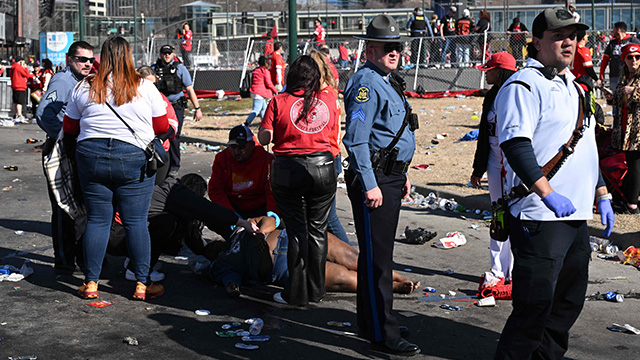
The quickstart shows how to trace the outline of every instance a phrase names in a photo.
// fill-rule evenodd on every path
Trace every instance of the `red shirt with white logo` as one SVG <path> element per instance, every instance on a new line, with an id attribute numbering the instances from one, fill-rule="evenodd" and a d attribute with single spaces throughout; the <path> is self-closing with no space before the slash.
<path id="1" fill-rule="evenodd" d="M 284 85 L 284 74 L 285 64 L 284 60 L 282 56 L 279 52 L 273 52 L 272 54 L 271 65 L 270 69 L 272 82 L 275 85 L 279 85 L 277 84 Z M 281 77 L 281 81 L 277 81 L 277 69 L 281 70 L 280 71 Z"/>
<path id="2" fill-rule="evenodd" d="M 262 128 L 273 130 L 273 152 L 275 156 L 286 155 L 302 155 L 320 152 L 327 152 L 331 151 L 332 134 L 336 125 L 339 114 L 336 104 L 335 96 L 326 91 L 322 91 L 316 96 L 317 101 L 310 111 L 305 119 L 296 120 L 302 110 L 304 102 L 301 92 L 294 95 L 283 93 L 274 97 L 268 106 L 261 124 Z"/>
<path id="3" fill-rule="evenodd" d="M 323 44 L 327 43 L 325 41 L 326 34 L 325 30 L 322 25 L 318 25 L 315 30 L 314 33 L 315 37 L 314 41 L 318 44 Z"/>
<path id="4" fill-rule="evenodd" d="M 186 51 L 192 51 L 192 42 L 193 34 L 191 30 L 187 30 L 182 36 L 181 48 Z"/>

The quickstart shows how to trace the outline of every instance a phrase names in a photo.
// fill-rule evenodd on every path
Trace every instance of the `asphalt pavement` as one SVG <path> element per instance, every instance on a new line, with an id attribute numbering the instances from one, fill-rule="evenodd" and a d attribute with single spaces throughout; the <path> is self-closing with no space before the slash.
<path id="1" fill-rule="evenodd" d="M 78 298 L 77 290 L 83 279 L 82 274 L 62 275 L 54 273 L 50 223 L 51 212 L 41 165 L 41 154 L 34 151 L 34 145 L 24 142 L 29 138 L 44 140 L 45 134 L 34 124 L 21 124 L 14 127 L 0 127 L 0 162 L 4 165 L 17 165 L 18 171 L 0 170 L 0 266 L 9 264 L 19 267 L 27 260 L 34 274 L 20 282 L 0 282 L 0 358 L 34 355 L 39 359 L 264 359 L 268 358 L 305 359 L 386 359 L 391 357 L 370 350 L 368 343 L 354 336 L 334 331 L 357 332 L 355 326 L 334 329 L 326 324 L 330 321 L 356 322 L 355 294 L 329 293 L 322 302 L 304 309 L 294 309 L 274 303 L 270 298 L 279 289 L 269 286 L 244 287 L 240 299 L 227 299 L 223 290 L 202 276 L 193 274 L 185 260 L 167 256 L 161 257 L 162 271 L 166 273 L 164 297 L 144 302 L 130 300 L 135 284 L 124 279 L 123 258 L 107 256 L 99 288 L 102 299 L 115 304 L 98 309 L 87 305 L 91 301 Z M 478 276 L 489 269 L 488 229 L 482 226 L 477 231 L 469 226 L 482 223 L 469 215 L 465 220 L 458 213 L 403 207 L 394 253 L 395 269 L 405 276 L 421 282 L 420 290 L 408 295 L 395 295 L 394 306 L 400 323 L 410 328 L 409 340 L 419 345 L 423 352 L 414 359 L 491 359 L 503 326 L 511 310 L 511 301 L 499 301 L 496 307 L 481 308 L 470 304 L 478 286 Z M 609 331 L 606 327 L 616 323 L 640 327 L 639 299 L 632 298 L 620 303 L 589 300 L 572 331 L 567 359 L 619 359 L 636 357 L 640 350 L 640 342 L 637 335 Z M 601 259 L 593 253 L 588 293 L 614 291 L 623 293 L 640 291 L 639 272 L 631 266 Z M 220 338 L 215 334 L 225 323 L 261 317 L 265 323 L 262 333 L 271 337 L 270 341 L 258 344 L 258 350 L 235 349 L 240 338 Z M 406 226 L 438 232 L 439 238 L 452 231 L 460 231 L 467 237 L 467 245 L 445 251 L 426 245 L 409 245 L 404 242 L 402 235 Z M 209 178 L 213 153 L 189 145 L 183 155 L 181 175 L 192 171 Z M 338 189 L 338 214 L 352 241 L 356 242 L 348 200 L 344 189 Z M 461 307 L 461 311 L 450 311 L 439 308 L 442 303 Z M 134 337 L 139 341 L 137 347 L 123 343 L 124 337 Z M 441 300 L 440 293 L 449 296 L 449 291 L 455 291 L 457 299 Z M 438 291 L 426 297 L 422 290 L 428 285 Z M 198 316 L 195 310 L 209 310 L 210 315 Z"/>

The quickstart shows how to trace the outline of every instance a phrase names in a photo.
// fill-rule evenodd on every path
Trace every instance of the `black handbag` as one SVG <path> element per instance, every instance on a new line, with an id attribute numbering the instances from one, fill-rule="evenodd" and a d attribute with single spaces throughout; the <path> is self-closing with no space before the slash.
<path id="1" fill-rule="evenodd" d="M 154 139 L 146 145 L 144 152 L 146 156 L 147 162 L 147 170 L 155 171 L 159 167 L 161 167 L 168 163 L 169 157 L 167 153 L 164 149 L 162 145 L 162 141 L 158 137 L 154 137 Z M 140 140 L 135 131 L 129 125 L 115 110 L 108 102 L 104 102 L 114 113 L 127 127 L 138 140 Z"/>

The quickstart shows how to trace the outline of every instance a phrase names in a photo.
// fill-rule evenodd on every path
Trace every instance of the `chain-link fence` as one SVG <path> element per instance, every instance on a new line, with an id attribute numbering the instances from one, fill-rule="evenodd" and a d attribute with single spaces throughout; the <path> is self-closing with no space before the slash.
<path id="1" fill-rule="evenodd" d="M 504 51 L 511 53 L 521 67 L 527 59 L 526 45 L 531 41 L 530 35 L 488 32 L 463 36 L 408 38 L 403 43 L 404 48 L 401 54 L 401 61 L 398 68 L 407 83 L 407 90 L 433 92 L 477 89 L 485 87 L 483 74 L 472 67 L 482 64 L 494 53 Z M 167 44 L 174 46 L 176 55 L 192 72 L 196 90 L 215 90 L 219 89 L 237 91 L 243 84 L 246 88 L 252 70 L 257 66 L 258 59 L 269 45 L 266 39 L 245 39 L 193 40 L 190 52 L 184 51 L 180 40 L 168 40 L 164 38 L 149 38 L 143 46 L 144 62 L 148 64 L 155 62 L 158 57 L 160 47 Z M 365 41 L 352 38 L 344 38 L 327 41 L 332 63 L 336 66 L 340 78 L 338 89 L 343 90 L 352 74 L 365 63 Z M 587 46 L 592 49 L 594 66 L 598 67 L 609 39 L 609 32 L 589 32 L 590 37 Z M 297 49 L 298 55 L 307 54 L 318 45 L 304 40 L 298 43 Z M 281 41 L 285 62 L 288 58 L 289 47 L 287 41 Z"/>

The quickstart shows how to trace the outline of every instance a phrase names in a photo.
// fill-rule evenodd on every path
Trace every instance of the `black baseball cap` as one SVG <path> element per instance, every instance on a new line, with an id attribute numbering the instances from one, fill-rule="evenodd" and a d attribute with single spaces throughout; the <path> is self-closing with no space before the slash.
<path id="1" fill-rule="evenodd" d="M 160 53 L 163 54 L 169 54 L 174 52 L 174 50 L 173 46 L 169 45 L 163 45 L 160 49 Z"/>
<path id="2" fill-rule="evenodd" d="M 227 145 L 235 145 L 243 147 L 249 142 L 253 141 L 253 135 L 251 131 L 247 126 L 243 125 L 238 125 L 231 129 L 229 135 L 229 140 Z"/>
<path id="3" fill-rule="evenodd" d="M 542 38 L 545 30 L 554 30 L 569 26 L 575 26 L 577 31 L 584 30 L 588 30 L 589 26 L 580 22 L 576 22 L 573 16 L 566 8 L 561 7 L 547 8 L 544 11 L 537 15 L 533 22 L 532 29 L 532 35 L 537 38 Z"/>

